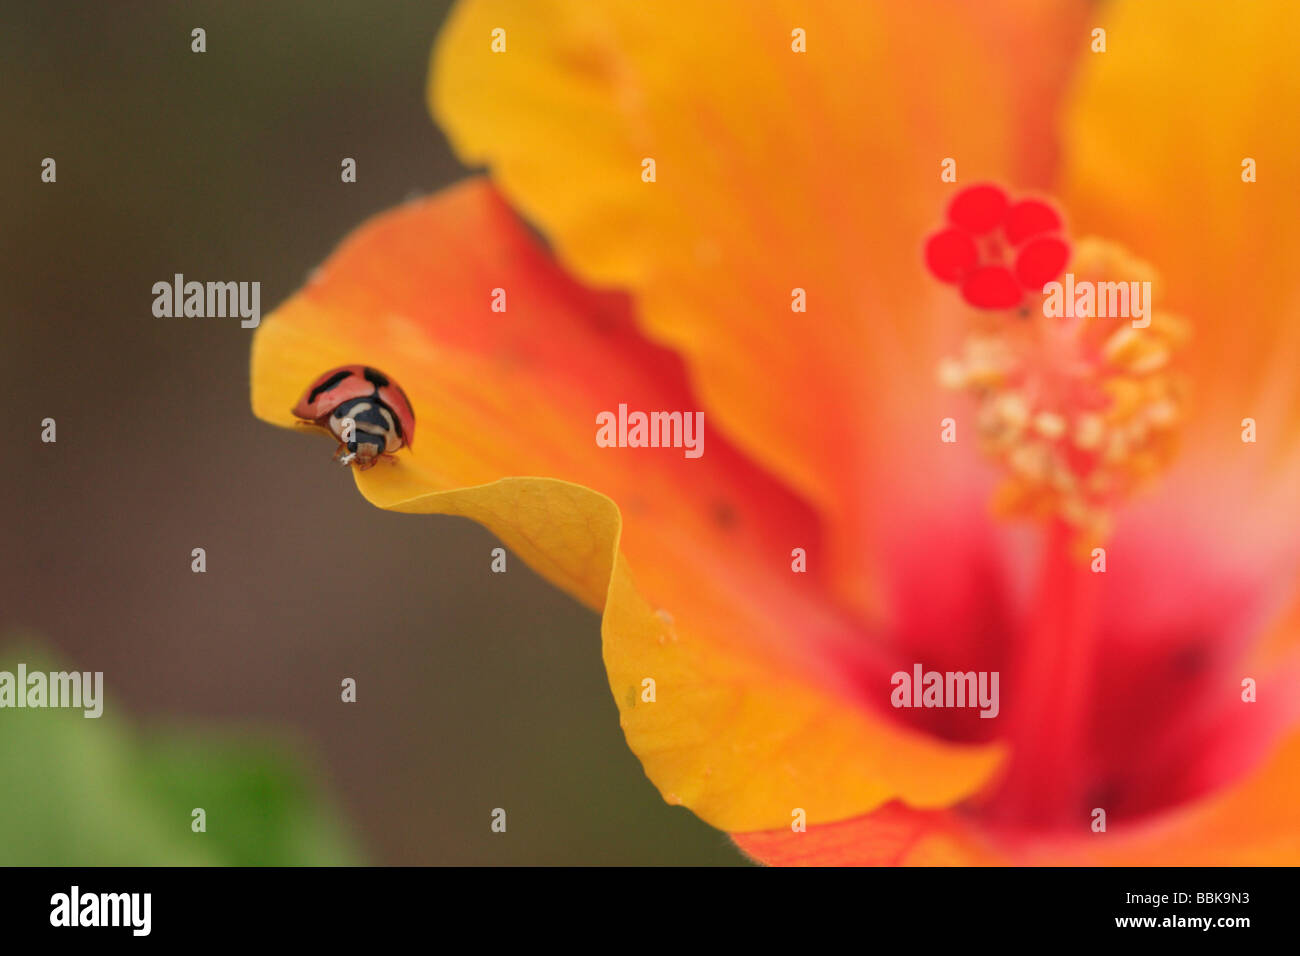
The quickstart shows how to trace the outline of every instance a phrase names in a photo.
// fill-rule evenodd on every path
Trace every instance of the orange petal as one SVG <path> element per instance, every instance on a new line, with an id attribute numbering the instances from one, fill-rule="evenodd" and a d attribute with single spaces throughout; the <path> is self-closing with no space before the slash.
<path id="1" fill-rule="evenodd" d="M 738 846 L 756 860 L 774 865 L 1009 865 L 1212 866 L 1297 865 L 1300 854 L 1300 732 L 1293 732 L 1264 762 L 1231 788 L 1145 823 L 1059 842 L 999 838 L 981 828 L 978 818 L 950 810 L 922 810 L 894 803 L 868 815 L 798 833 L 786 829 L 733 836 Z M 1285 685 L 1276 685 L 1274 691 L 1286 693 Z"/>
<path id="2" fill-rule="evenodd" d="M 1000 759 L 997 748 L 941 744 L 870 715 L 847 682 L 861 634 L 830 612 L 818 573 L 792 574 L 790 549 L 816 544 L 822 534 L 810 509 L 733 449 L 706 417 L 704 455 L 690 460 L 681 449 L 615 449 L 596 446 L 596 414 L 625 402 L 634 410 L 696 410 L 680 360 L 638 336 L 621 297 L 593 293 L 568 279 L 485 182 L 478 180 L 380 216 L 353 235 L 300 292 L 262 323 L 255 337 L 252 372 L 254 410 L 281 425 L 307 381 L 334 365 L 364 363 L 383 369 L 407 390 L 418 420 L 418 447 L 399 452 L 397 464 L 357 473 L 358 487 L 375 504 L 398 511 L 464 515 L 484 524 L 541 574 L 604 613 L 602 632 L 607 670 L 630 744 L 666 798 L 687 805 L 709 822 L 735 831 L 772 826 L 803 806 L 814 821 L 854 815 L 900 795 L 925 806 L 957 800 L 982 784 Z M 505 289 L 507 312 L 490 312 L 494 289 Z M 642 699 L 646 677 L 656 681 L 655 702 Z"/>
<path id="3" fill-rule="evenodd" d="M 864 816 L 834 824 L 810 827 L 806 832 L 796 832 L 790 829 L 732 836 L 739 848 L 757 861 L 772 865 L 795 866 L 927 866 L 996 865 L 1004 860 L 982 844 L 977 832 L 949 810 L 921 811 L 895 803 Z"/>
<path id="4" fill-rule="evenodd" d="M 686 356 L 701 398 L 743 450 L 826 512 L 840 596 L 863 608 L 879 606 L 870 527 L 883 519 L 870 477 L 897 465 L 897 453 L 939 426 L 932 394 L 945 314 L 920 266 L 922 240 L 956 187 L 939 179 L 943 158 L 956 158 L 960 183 L 994 176 L 1023 186 L 1044 184 L 1053 154 L 1053 107 L 1075 54 L 1086 51 L 1086 33 L 1076 29 L 1082 4 L 907 2 L 782 4 L 557 0 L 524 4 L 487 1 L 458 5 L 437 42 L 429 93 L 433 113 L 467 163 L 488 165 L 505 195 L 553 241 L 560 259 L 585 280 L 632 290 L 644 329 Z M 807 312 L 792 312 L 794 289 L 806 290 Z M 506 52 L 492 52 L 492 30 L 505 30 Z M 795 29 L 806 31 L 806 54 L 792 51 Z M 642 181 L 645 159 L 656 162 L 654 183 Z"/>
<path id="5" fill-rule="evenodd" d="M 1264 0 L 1244 5 L 1224 0 L 1188 4 L 1177 0 L 1120 0 L 1097 9 L 1096 24 L 1108 30 L 1108 51 L 1085 58 L 1076 99 L 1067 114 L 1065 198 L 1080 228 L 1123 241 L 1161 270 L 1169 305 L 1191 321 L 1193 333 L 1186 360 L 1196 378 L 1193 398 L 1200 409 L 1201 439 L 1214 444 L 1208 455 L 1279 459 L 1296 453 L 1295 440 L 1300 437 L 1300 377 L 1294 373 L 1300 352 L 1300 280 L 1294 267 L 1300 253 L 1300 127 L 1290 119 L 1300 113 L 1300 74 L 1294 61 L 1300 45 L 1300 21 L 1292 0 Z M 1243 447 L 1237 432 L 1244 416 L 1259 420 L 1260 445 Z M 1255 160 L 1257 182 L 1243 182 L 1243 160 Z"/>
<path id="6" fill-rule="evenodd" d="M 384 370 L 406 389 L 414 404 L 419 442 L 399 452 L 397 467 L 376 467 L 357 476 L 363 491 L 389 505 L 434 490 L 484 484 L 509 475 L 542 475 L 581 484 L 618 500 L 629 529 L 623 547 L 647 575 L 663 566 L 663 598 L 683 604 L 696 590 L 680 571 L 701 561 L 719 566 L 724 552 L 730 567 L 788 568 L 791 547 L 815 545 L 821 534 L 811 510 L 731 449 L 706 415 L 702 458 L 687 459 L 683 449 L 611 449 L 596 446 L 597 414 L 626 402 L 632 410 L 698 410 L 678 357 L 645 341 L 631 324 L 625 297 L 584 290 L 560 270 L 485 180 L 473 180 L 433 197 L 400 207 L 364 225 L 256 334 L 252 364 L 253 406 L 259 417 L 280 424 L 292 424 L 291 407 L 314 375 L 341 363 L 366 363 Z M 579 587 L 560 582 L 592 607 L 602 606 L 608 571 Z M 491 312 L 494 288 L 504 292 L 507 312 Z"/>
<path id="7" fill-rule="evenodd" d="M 1089 842 L 1068 857 L 1071 862 L 1124 866 L 1138 865 L 1209 866 L 1298 865 L 1300 855 L 1300 732 L 1294 732 L 1274 752 L 1271 757 L 1233 788 L 1169 815 L 1131 834 L 1117 832 Z M 1284 685 L 1273 687 L 1274 693 L 1289 693 L 1291 689 Z"/>

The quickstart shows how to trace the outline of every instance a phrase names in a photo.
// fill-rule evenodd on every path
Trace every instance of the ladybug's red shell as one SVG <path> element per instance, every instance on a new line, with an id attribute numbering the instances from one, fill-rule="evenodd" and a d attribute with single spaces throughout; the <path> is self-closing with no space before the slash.
<path id="1" fill-rule="evenodd" d="M 405 444 L 411 448 L 415 426 L 415 418 L 413 410 L 405 393 L 398 384 L 390 379 L 388 384 L 377 386 L 377 396 L 392 411 L 400 425 Z"/>
<path id="2" fill-rule="evenodd" d="M 389 444 L 389 451 L 403 445 L 412 446 L 415 427 L 415 417 L 409 401 L 403 390 L 385 374 L 371 367 L 362 365 L 349 365 L 332 369 L 318 376 L 308 387 L 291 412 L 297 417 L 330 428 L 330 416 L 341 405 L 361 399 L 377 400 L 390 411 L 398 442 Z"/>
<path id="3" fill-rule="evenodd" d="M 353 365 L 332 369 L 317 377 L 308 387 L 292 411 L 297 418 L 315 422 L 328 415 L 340 404 L 350 399 L 374 395 L 377 387 L 365 377 L 366 366 Z"/>

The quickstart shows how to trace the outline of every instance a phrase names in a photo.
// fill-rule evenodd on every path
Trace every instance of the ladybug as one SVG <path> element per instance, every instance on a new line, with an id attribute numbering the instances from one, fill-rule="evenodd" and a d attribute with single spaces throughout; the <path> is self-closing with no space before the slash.
<path id="1" fill-rule="evenodd" d="M 380 371 L 365 365 L 347 365 L 324 372 L 313 381 L 292 410 L 292 414 L 305 422 L 328 430 L 341 442 L 334 458 L 342 465 L 355 463 L 364 471 L 380 458 L 412 444 L 415 427 L 415 417 L 409 401 L 402 388 Z"/>

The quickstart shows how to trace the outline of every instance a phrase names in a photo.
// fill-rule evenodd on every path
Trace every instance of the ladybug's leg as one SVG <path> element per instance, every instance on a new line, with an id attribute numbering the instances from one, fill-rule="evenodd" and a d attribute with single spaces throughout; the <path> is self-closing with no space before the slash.
<path id="1" fill-rule="evenodd" d="M 348 451 L 346 444 L 341 443 L 333 456 L 335 461 L 344 466 L 349 465 L 356 457 L 356 453 Z"/>

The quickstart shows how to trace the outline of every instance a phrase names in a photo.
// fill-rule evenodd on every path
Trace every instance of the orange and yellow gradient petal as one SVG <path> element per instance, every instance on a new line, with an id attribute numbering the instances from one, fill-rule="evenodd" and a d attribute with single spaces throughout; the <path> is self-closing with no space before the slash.
<path id="1" fill-rule="evenodd" d="M 895 501 L 915 484 L 898 476 L 923 470 L 942 482 L 952 464 L 931 458 L 932 444 L 917 442 L 944 413 L 935 391 L 933 358 L 955 328 L 956 312 L 937 307 L 916 258 L 919 238 L 951 188 L 938 175 L 944 157 L 960 157 L 961 180 L 995 177 L 1041 187 L 1052 169 L 1056 106 L 1083 41 L 1075 27 L 1085 4 L 910 2 L 731 3 L 552 0 L 527 4 L 475 0 L 456 6 L 435 47 L 428 95 L 434 116 L 466 163 L 486 165 L 505 197 L 553 242 L 559 261 L 585 281 L 628 289 L 637 300 L 637 319 L 648 335 L 683 354 L 702 401 L 744 452 L 806 497 L 826 518 L 832 582 L 841 602 L 880 616 L 885 558 L 875 543 L 897 530 Z M 506 52 L 492 52 L 492 30 L 505 30 Z M 796 288 L 807 293 L 806 312 L 791 312 Z M 652 159 L 654 182 L 642 177 Z"/>
<path id="2" fill-rule="evenodd" d="M 639 336 L 624 298 L 585 290 L 564 273 L 484 180 L 472 180 L 432 198 L 407 204 L 362 226 L 256 333 L 252 365 L 253 409 L 269 422 L 291 425 L 290 409 L 307 382 L 334 365 L 363 362 L 384 370 L 407 390 L 419 423 L 420 441 L 391 464 L 355 474 L 360 491 L 377 506 L 405 512 L 462 515 L 483 523 L 538 572 L 603 614 L 604 657 L 628 740 L 661 792 L 721 828 L 740 831 L 780 825 L 800 806 L 813 821 L 843 819 L 899 797 L 925 807 L 943 805 L 976 790 L 997 765 L 997 747 L 951 744 L 899 727 L 861 707 L 852 676 L 858 633 L 818 592 L 816 575 L 796 586 L 789 571 L 791 549 L 820 540 L 819 520 L 801 501 L 706 429 L 707 454 L 690 460 L 680 450 L 600 448 L 595 442 L 597 414 L 625 402 L 633 408 L 695 410 L 680 359 Z M 507 289 L 506 312 L 490 310 L 495 288 Z M 641 700 L 646 677 L 656 681 L 655 704 Z"/>

